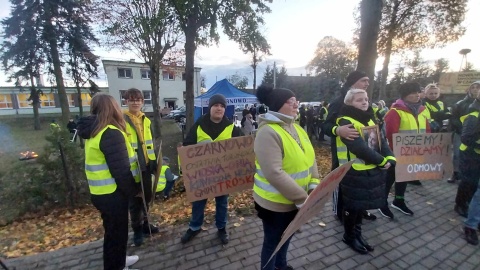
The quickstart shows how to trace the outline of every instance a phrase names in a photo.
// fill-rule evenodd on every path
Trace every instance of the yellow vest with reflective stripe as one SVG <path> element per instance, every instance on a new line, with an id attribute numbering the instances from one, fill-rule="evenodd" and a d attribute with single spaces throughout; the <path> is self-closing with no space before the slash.
<path id="1" fill-rule="evenodd" d="M 479 117 L 479 113 L 477 110 L 476 112 L 472 112 L 468 114 L 461 117 L 460 118 L 461 121 L 463 125 L 463 123 L 468 116 L 473 116 L 477 118 Z M 462 151 L 466 151 L 468 148 L 468 146 L 462 143 L 461 144 L 459 148 Z M 474 148 L 473 150 L 478 154 L 480 154 L 480 149 Z M 480 144 L 480 139 L 475 142 L 478 144 Z"/>
<path id="2" fill-rule="evenodd" d="M 282 140 L 284 157 L 282 163 L 282 169 L 293 178 L 296 183 L 306 191 L 314 187 L 319 184 L 319 179 L 312 179 L 311 176 L 315 159 L 315 155 L 313 147 L 306 132 L 298 125 L 294 124 L 295 129 L 305 152 L 303 151 L 295 140 L 284 128 L 277 124 L 268 124 L 274 131 L 278 133 Z M 255 160 L 256 172 L 254 176 L 254 185 L 253 190 L 257 195 L 266 200 L 277 203 L 286 204 L 293 204 L 293 202 L 284 197 L 278 190 L 274 188 L 264 176 L 257 159 Z"/>
<path id="3" fill-rule="evenodd" d="M 179 155 L 178 154 L 177 157 L 178 165 L 179 175 L 182 176 L 182 172 L 180 160 Z"/>
<path id="4" fill-rule="evenodd" d="M 425 102 L 426 109 L 427 107 L 430 112 L 437 112 L 439 111 L 436 107 L 431 104 L 427 102 Z M 444 105 L 442 101 L 436 101 L 440 108 L 440 111 L 443 111 L 444 109 Z"/>
<path id="5" fill-rule="evenodd" d="M 156 192 L 160 192 L 163 191 L 166 185 L 166 180 L 165 173 L 169 166 L 165 165 L 163 165 L 161 169 L 160 175 L 159 178 L 157 187 Z"/>
<path id="6" fill-rule="evenodd" d="M 428 122 L 431 117 L 430 116 L 429 110 L 425 109 L 420 113 L 417 116 L 417 118 L 414 117 L 414 115 L 408 112 L 394 108 L 391 108 L 396 111 L 400 117 L 400 120 L 399 133 L 426 133 L 426 126 L 427 120 Z"/>
<path id="7" fill-rule="evenodd" d="M 351 167 L 355 170 L 359 171 L 372 169 L 378 166 L 375 164 L 370 164 L 366 165 L 364 160 L 357 158 L 356 155 L 350 152 L 342 141 L 340 136 L 336 136 L 336 140 L 337 156 L 340 166 L 341 165 L 345 164 L 352 160 L 355 160 Z M 360 122 L 350 117 L 342 116 L 337 119 L 337 126 L 342 118 L 343 119 L 350 121 L 354 127 L 359 133 L 363 138 L 363 134 L 361 128 L 366 126 Z M 376 124 L 370 119 L 367 126 L 372 126 Z M 380 138 L 377 139 L 380 140 Z"/>
<path id="8" fill-rule="evenodd" d="M 104 154 L 100 149 L 100 142 L 102 135 L 107 129 L 107 128 L 119 130 L 124 136 L 130 163 L 130 169 L 134 177 L 136 182 L 139 182 L 138 166 L 134 150 L 128 142 L 127 135 L 116 127 L 112 125 L 108 125 L 97 134 L 96 136 L 85 141 L 85 171 L 89 186 L 90 192 L 91 194 L 98 195 L 111 194 L 117 189 L 117 185 L 109 170 Z"/>
<path id="9" fill-rule="evenodd" d="M 199 125 L 197 129 L 197 143 L 215 142 L 217 141 L 226 140 L 231 138 L 234 126 L 235 125 L 231 124 L 225 128 L 214 141 L 207 133 L 206 134 L 203 130 Z"/>
<path id="10" fill-rule="evenodd" d="M 148 159 L 151 160 L 156 160 L 155 152 L 152 135 L 150 127 L 151 127 L 151 122 L 147 117 L 143 117 L 143 137 L 147 154 Z M 128 123 L 128 120 L 126 123 L 126 128 L 127 132 L 129 135 L 128 137 L 131 144 L 131 145 L 136 152 L 138 148 L 138 141 L 136 128 Z"/>

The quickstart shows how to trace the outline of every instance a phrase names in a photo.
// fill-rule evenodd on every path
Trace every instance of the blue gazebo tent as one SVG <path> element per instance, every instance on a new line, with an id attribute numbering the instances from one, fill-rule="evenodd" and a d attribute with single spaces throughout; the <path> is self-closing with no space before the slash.
<path id="1" fill-rule="evenodd" d="M 235 107 L 241 105 L 257 103 L 257 99 L 255 95 L 249 94 L 242 91 L 238 89 L 230 83 L 226 78 L 217 82 L 205 93 L 195 98 L 194 103 L 195 108 L 194 115 L 195 121 L 202 115 L 208 113 L 208 105 L 210 97 L 216 94 L 220 94 L 224 95 L 227 101 L 227 106 L 225 114 L 229 119 L 232 119 L 235 112 Z"/>

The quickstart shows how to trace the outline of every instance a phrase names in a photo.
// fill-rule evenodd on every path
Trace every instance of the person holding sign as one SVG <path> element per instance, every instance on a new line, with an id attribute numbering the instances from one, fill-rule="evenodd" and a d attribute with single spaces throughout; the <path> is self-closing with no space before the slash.
<path id="1" fill-rule="evenodd" d="M 256 157 L 256 172 L 254 179 L 253 195 L 256 209 L 263 224 L 264 238 L 261 255 L 261 269 L 269 270 L 278 269 L 292 269 L 287 263 L 286 258 L 290 237 L 267 265 L 267 263 L 281 239 L 283 233 L 307 198 L 309 192 L 319 184 L 319 176 L 313 147 L 305 130 L 295 123 L 298 111 L 298 103 L 293 92 L 287 89 L 275 89 L 261 85 L 257 91 L 257 97 L 260 102 L 268 106 L 269 112 L 259 116 L 259 125 L 254 144 L 254 150 Z"/>
<path id="2" fill-rule="evenodd" d="M 93 205 L 100 211 L 103 222 L 104 230 L 103 261 L 104 269 L 111 269 L 120 270 L 133 264 L 138 260 L 138 256 L 130 256 L 126 257 L 128 237 L 128 214 L 129 200 L 139 193 L 139 188 L 135 183 L 139 176 L 135 153 L 128 140 L 126 132 L 126 125 L 120 107 L 113 97 L 104 93 L 97 93 L 91 100 L 91 116 L 81 118 L 78 124 L 78 135 L 86 140 L 85 145 L 85 171 Z"/>
<path id="3" fill-rule="evenodd" d="M 143 197 L 136 197 L 131 200 L 130 205 L 130 216 L 132 229 L 134 233 L 133 240 L 135 246 L 141 246 L 143 243 L 143 235 L 155 234 L 159 232 L 159 228 L 149 223 L 147 215 L 149 209 L 149 204 L 153 197 L 153 191 L 152 174 L 154 175 L 157 168 L 157 164 L 151 128 L 151 122 L 141 110 L 144 103 L 143 93 L 139 90 L 135 88 L 131 88 L 126 91 L 124 98 L 127 102 L 128 110 L 124 112 L 124 117 L 126 121 L 126 125 L 129 142 L 136 153 L 141 172 L 141 178 L 138 179 L 137 185 L 143 186 Z"/>
<path id="4" fill-rule="evenodd" d="M 385 187 L 385 173 L 380 169 L 387 169 L 396 164 L 392 153 L 389 148 L 385 138 L 382 134 L 378 125 L 375 121 L 374 110 L 369 106 L 367 92 L 361 89 L 352 89 L 347 92 L 344 101 L 345 105 L 341 108 L 337 122 L 339 126 L 352 125 L 362 136 L 351 140 L 338 137 L 336 139 L 337 155 L 340 166 L 354 159 L 355 161 L 350 169 L 346 174 L 340 184 L 343 203 L 343 222 L 345 232 L 343 236 L 343 241 L 353 249 L 361 254 L 366 254 L 374 249 L 362 236 L 362 231 L 361 226 L 363 217 L 362 212 L 369 209 L 375 209 L 384 207 L 386 198 L 384 193 Z"/>
<path id="5" fill-rule="evenodd" d="M 209 101 L 209 113 L 200 117 L 190 130 L 182 145 L 186 146 L 195 144 L 225 140 L 235 137 L 244 136 L 239 127 L 236 127 L 225 115 L 225 111 L 227 103 L 226 98 L 220 94 L 216 94 L 211 97 Z M 204 218 L 204 211 L 207 199 L 192 202 L 192 216 L 189 224 L 189 228 L 181 238 L 181 242 L 184 244 L 188 242 L 201 232 L 201 228 Z M 218 230 L 218 236 L 223 244 L 229 243 L 229 236 L 226 230 L 227 220 L 228 194 L 215 197 L 216 205 L 215 223 Z"/>
<path id="6" fill-rule="evenodd" d="M 395 102 L 385 116 L 386 136 L 391 149 L 393 149 L 393 142 L 392 138 L 394 133 L 430 133 L 430 127 L 429 123 L 431 118 L 429 112 L 421 103 L 420 98 L 421 86 L 415 82 L 408 82 L 399 86 L 398 90 L 401 98 L 395 101 Z M 404 199 L 406 188 L 408 182 L 395 182 L 395 172 L 395 166 L 391 166 L 387 171 L 386 196 L 387 199 L 391 188 L 395 183 L 395 198 L 391 205 L 394 208 L 400 211 L 404 214 L 410 216 L 414 214 L 407 206 Z M 379 208 L 380 214 L 393 220 L 394 216 L 390 210 L 387 203 L 384 208 Z"/>

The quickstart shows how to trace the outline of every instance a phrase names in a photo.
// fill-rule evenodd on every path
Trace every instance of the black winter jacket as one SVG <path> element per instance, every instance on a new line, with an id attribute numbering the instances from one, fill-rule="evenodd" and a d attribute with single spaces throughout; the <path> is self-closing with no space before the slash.
<path id="1" fill-rule="evenodd" d="M 138 184 L 137 186 L 130 170 L 130 163 L 125 139 L 122 133 L 118 130 L 108 128 L 102 135 L 100 142 L 100 149 L 104 155 L 110 172 L 116 183 L 119 191 L 124 195 L 128 197 L 132 197 L 139 193 Z M 77 127 L 79 136 L 85 139 L 91 139 L 91 134 L 97 124 L 95 115 L 90 116 L 81 118 L 78 123 Z"/>
<path id="2" fill-rule="evenodd" d="M 459 118 L 467 114 L 468 114 L 469 107 L 475 99 L 468 94 L 467 95 L 464 99 L 459 101 L 455 104 L 453 105 L 451 115 L 452 113 L 451 121 L 450 119 L 451 130 L 460 135 L 462 132 L 462 124 Z"/>
<path id="3" fill-rule="evenodd" d="M 386 172 L 378 167 L 369 170 L 357 171 L 351 167 L 340 184 L 342 191 L 342 197 L 344 204 L 344 209 L 349 210 L 360 210 L 375 209 L 384 207 L 386 200 L 385 194 Z M 381 142 L 381 151 L 379 153 L 370 148 L 361 136 L 353 140 L 347 140 L 342 138 L 342 142 L 347 146 L 347 150 L 363 160 L 368 164 L 381 164 L 386 156 L 394 156 L 390 149 L 383 133 L 380 130 Z M 363 124 L 367 126 L 370 119 L 374 120 L 373 111 L 371 107 L 365 112 L 350 106 L 344 106 L 340 111 L 340 116 L 348 116 L 355 119 Z M 347 120 L 343 119 L 338 123 L 342 125 L 352 124 Z M 394 166 L 396 161 L 388 161 Z"/>
<path id="4" fill-rule="evenodd" d="M 199 118 L 196 122 L 190 129 L 183 143 L 184 146 L 192 145 L 197 143 L 197 129 L 200 125 L 204 132 L 210 136 L 214 140 L 223 132 L 226 127 L 232 123 L 225 115 L 220 123 L 215 123 L 210 120 L 210 114 L 208 113 Z M 235 126 L 232 132 L 232 137 L 238 137 L 244 135 L 240 128 Z"/>
<path id="5" fill-rule="evenodd" d="M 480 122 L 478 117 L 473 116 L 469 116 L 464 120 L 461 135 L 461 142 L 471 149 L 480 149 L 480 144 L 476 143 L 480 138 Z M 475 99 L 473 103 L 468 107 L 468 113 L 475 112 L 475 111 L 480 112 L 480 100 Z"/>

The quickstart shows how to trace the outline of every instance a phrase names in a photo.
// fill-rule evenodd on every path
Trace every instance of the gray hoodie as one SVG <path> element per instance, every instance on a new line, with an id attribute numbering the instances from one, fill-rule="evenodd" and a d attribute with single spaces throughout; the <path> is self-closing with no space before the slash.
<path id="1" fill-rule="evenodd" d="M 287 212 L 292 211 L 304 203 L 308 195 L 306 191 L 301 187 L 283 170 L 282 166 L 284 155 L 282 139 L 279 134 L 267 125 L 274 123 L 282 126 L 298 140 L 298 135 L 294 127 L 294 118 L 277 112 L 270 112 L 259 116 L 259 128 L 256 134 L 254 145 L 254 151 L 258 162 L 267 181 L 274 187 L 287 199 L 293 202 L 292 204 L 284 204 L 276 203 L 263 199 L 254 192 L 254 200 L 262 207 L 269 210 L 277 212 Z M 312 178 L 319 179 L 317 164 L 314 161 Z M 304 153 L 300 152 L 297 154 L 301 155 Z"/>

